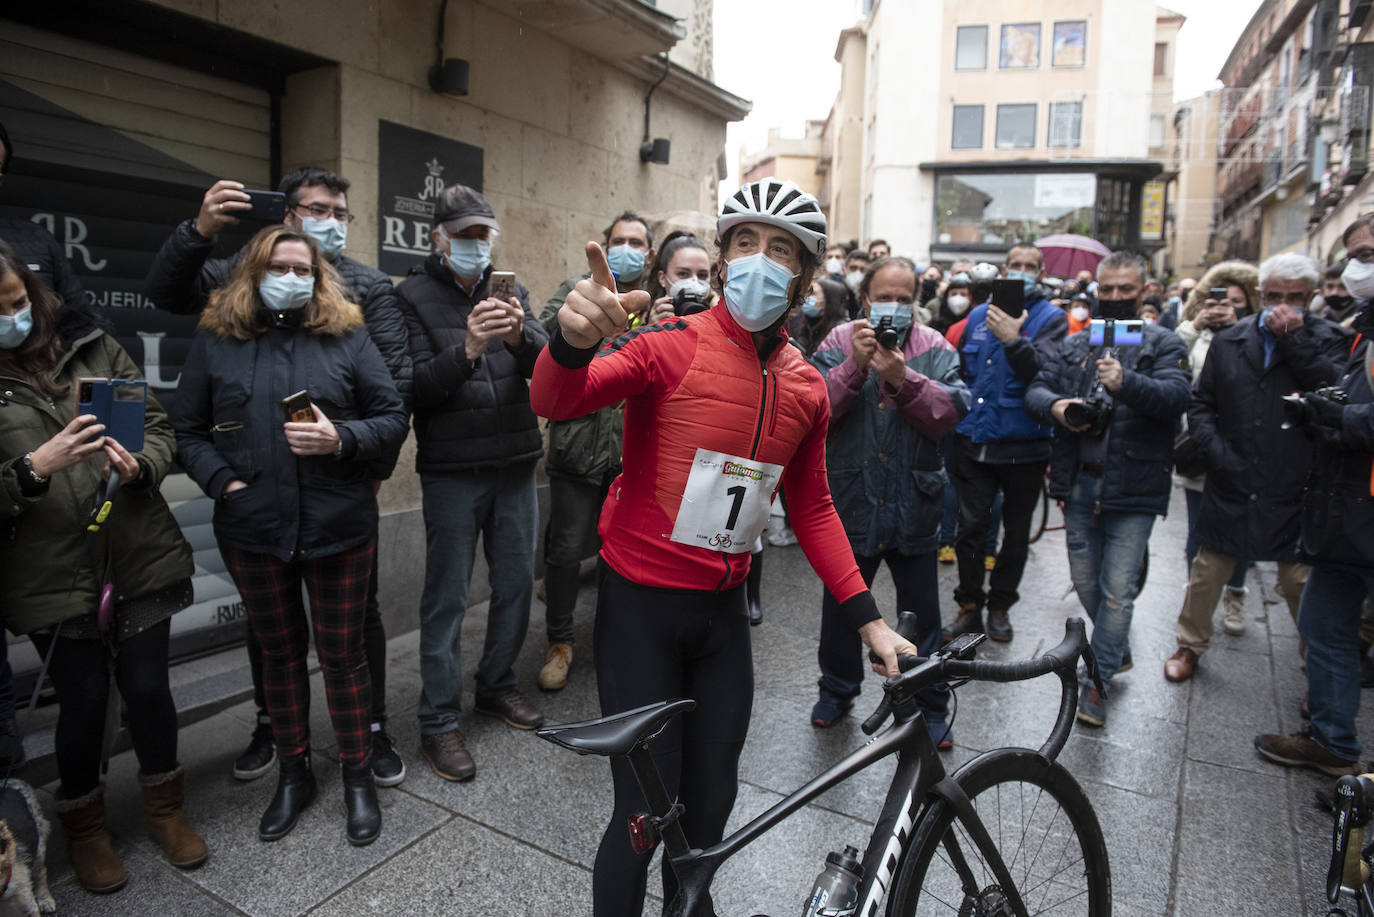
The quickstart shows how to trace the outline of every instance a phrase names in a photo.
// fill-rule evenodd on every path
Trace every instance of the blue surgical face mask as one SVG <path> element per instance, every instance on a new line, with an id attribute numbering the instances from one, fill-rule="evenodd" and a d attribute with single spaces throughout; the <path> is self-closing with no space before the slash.
<path id="1" fill-rule="evenodd" d="M 760 252 L 726 262 L 727 278 L 724 288 L 724 297 L 730 313 L 741 326 L 751 332 L 763 331 L 772 325 L 787 311 L 789 304 L 788 295 L 791 283 L 798 275 L 790 273 L 787 268 L 768 258 L 765 253 Z"/>
<path id="2" fill-rule="evenodd" d="M 1036 275 L 1028 272 L 1017 270 L 1007 270 L 1006 275 L 1007 279 L 1020 279 L 1023 283 L 1024 294 L 1028 297 L 1033 294 L 1036 284 Z"/>
<path id="3" fill-rule="evenodd" d="M 869 320 L 871 325 L 876 327 L 883 318 L 890 318 L 892 327 L 899 332 L 908 329 L 912 323 L 913 318 L 910 306 L 893 301 L 871 303 L 869 307 Z"/>
<path id="4" fill-rule="evenodd" d="M 289 272 L 283 275 L 265 274 L 259 286 L 259 293 L 265 305 L 270 311 L 279 312 L 304 308 L 312 300 L 315 282 L 314 277 L 299 277 Z"/>
<path id="5" fill-rule="evenodd" d="M 345 245 L 347 233 L 347 225 L 332 217 L 325 218 L 303 217 L 301 220 L 303 232 L 313 238 L 319 245 L 326 257 L 332 261 L 339 256 Z"/>
<path id="6" fill-rule="evenodd" d="M 821 311 L 819 305 L 815 296 L 808 296 L 803 302 L 801 308 L 803 315 L 808 318 L 815 318 L 819 316 Z"/>
<path id="7" fill-rule="evenodd" d="M 0 349 L 12 350 L 17 348 L 24 343 L 32 330 L 33 322 L 31 306 L 25 306 L 12 316 L 6 315 L 0 315 Z"/>
<path id="8" fill-rule="evenodd" d="M 455 238 L 449 238 L 449 252 L 446 257 L 447 262 L 456 275 L 465 278 L 479 278 L 490 264 L 491 242 L 487 240 Z"/>
<path id="9" fill-rule="evenodd" d="M 645 251 L 626 244 L 610 247 L 607 252 L 607 261 L 611 269 L 618 277 L 621 282 L 626 282 L 636 280 L 642 275 L 645 264 Z"/>

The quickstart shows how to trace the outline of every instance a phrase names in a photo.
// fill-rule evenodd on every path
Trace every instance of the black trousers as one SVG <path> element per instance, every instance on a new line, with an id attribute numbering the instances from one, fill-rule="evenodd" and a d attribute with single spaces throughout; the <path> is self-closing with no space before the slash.
<path id="1" fill-rule="evenodd" d="M 382 723 L 386 722 L 385 681 L 387 654 L 387 642 L 378 602 L 379 558 L 380 550 L 374 550 L 363 626 L 364 651 L 371 677 L 371 723 Z M 249 658 L 255 705 L 260 719 L 267 716 L 267 706 L 263 680 L 262 648 L 252 630 L 248 627 L 246 646 Z"/>
<path id="2" fill-rule="evenodd" d="M 98 786 L 103 732 L 109 692 L 109 675 L 104 644 L 100 640 L 63 638 L 59 634 L 48 672 L 60 704 L 55 744 L 62 795 L 67 799 L 78 799 Z M 115 679 L 127 711 L 128 726 L 140 768 L 144 774 L 162 774 L 177 768 L 177 719 L 168 679 L 168 657 L 170 617 L 121 643 L 116 660 Z M 53 641 L 49 635 L 33 634 L 34 646 L 45 658 Z"/>
<path id="3" fill-rule="evenodd" d="M 736 796 L 738 762 L 748 728 L 753 696 L 752 648 L 743 585 L 725 592 L 655 589 L 631 582 L 602 564 L 600 568 L 594 652 L 602 714 L 608 715 L 663 700 L 690 697 L 697 701 L 696 709 L 673 720 L 650 746 L 669 795 L 686 806 L 680 821 L 691 846 L 706 847 L 720 841 Z M 611 760 L 615 797 L 614 812 L 601 841 L 593 868 L 594 917 L 640 917 L 651 856 L 634 854 L 627 829 L 627 817 L 646 810 L 644 798 L 627 759 Z M 678 884 L 670 866 L 663 869 L 665 904 L 674 898 Z"/>
<path id="4" fill-rule="evenodd" d="M 1040 500 L 1047 465 L 1046 461 L 1017 464 L 994 464 L 976 461 L 973 457 L 975 446 L 963 438 L 956 438 L 954 469 L 959 508 L 959 519 L 955 546 L 959 579 L 953 598 L 961 606 L 969 605 L 1007 611 L 1019 600 L 1018 588 L 1028 555 L 1029 531 L 1036 504 Z M 1003 541 L 985 593 L 983 585 L 986 572 L 984 562 L 991 508 L 999 490 L 1003 493 Z"/>

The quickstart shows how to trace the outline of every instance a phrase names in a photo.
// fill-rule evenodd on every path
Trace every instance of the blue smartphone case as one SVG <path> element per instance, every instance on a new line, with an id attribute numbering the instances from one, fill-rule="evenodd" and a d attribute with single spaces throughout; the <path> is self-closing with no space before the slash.
<path id="1" fill-rule="evenodd" d="M 146 380 L 98 379 L 77 379 L 78 391 L 77 415 L 92 414 L 106 427 L 104 435 L 112 437 L 128 452 L 135 453 L 143 450 L 147 399 L 147 384 Z"/>

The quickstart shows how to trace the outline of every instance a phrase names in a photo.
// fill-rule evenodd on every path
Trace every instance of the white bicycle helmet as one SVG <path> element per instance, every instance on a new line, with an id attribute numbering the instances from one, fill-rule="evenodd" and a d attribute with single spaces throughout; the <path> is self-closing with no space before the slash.
<path id="1" fill-rule="evenodd" d="M 726 200 L 717 225 L 718 236 L 722 238 L 729 229 L 741 223 L 760 222 L 779 227 L 791 233 L 801 241 L 803 248 L 819 259 L 825 253 L 827 224 L 816 199 L 791 181 L 782 181 L 775 178 L 767 178 L 743 185 L 736 193 Z"/>

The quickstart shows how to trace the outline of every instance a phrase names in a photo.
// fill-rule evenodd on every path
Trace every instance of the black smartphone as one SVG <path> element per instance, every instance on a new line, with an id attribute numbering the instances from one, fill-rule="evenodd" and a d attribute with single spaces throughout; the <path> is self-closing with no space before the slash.
<path id="1" fill-rule="evenodd" d="M 1010 317 L 1015 318 L 1019 317 L 1024 311 L 1024 285 L 1021 279 L 1002 279 L 993 280 L 992 287 L 991 303 L 995 305 Z"/>
<path id="2" fill-rule="evenodd" d="M 1222 287 L 1220 288 L 1214 287 L 1209 289 L 1208 298 L 1223 304 L 1227 302 L 1229 297 L 1229 292 L 1228 288 Z"/>
<path id="3" fill-rule="evenodd" d="M 265 222 L 282 222 L 285 214 L 285 197 L 283 193 L 273 191 L 245 189 L 244 193 L 250 197 L 251 210 L 243 214 L 245 217 Z"/>
<path id="4" fill-rule="evenodd" d="M 282 404 L 285 416 L 287 422 L 296 422 L 309 423 L 315 420 L 310 397 L 307 391 L 303 390 L 282 399 Z"/>

